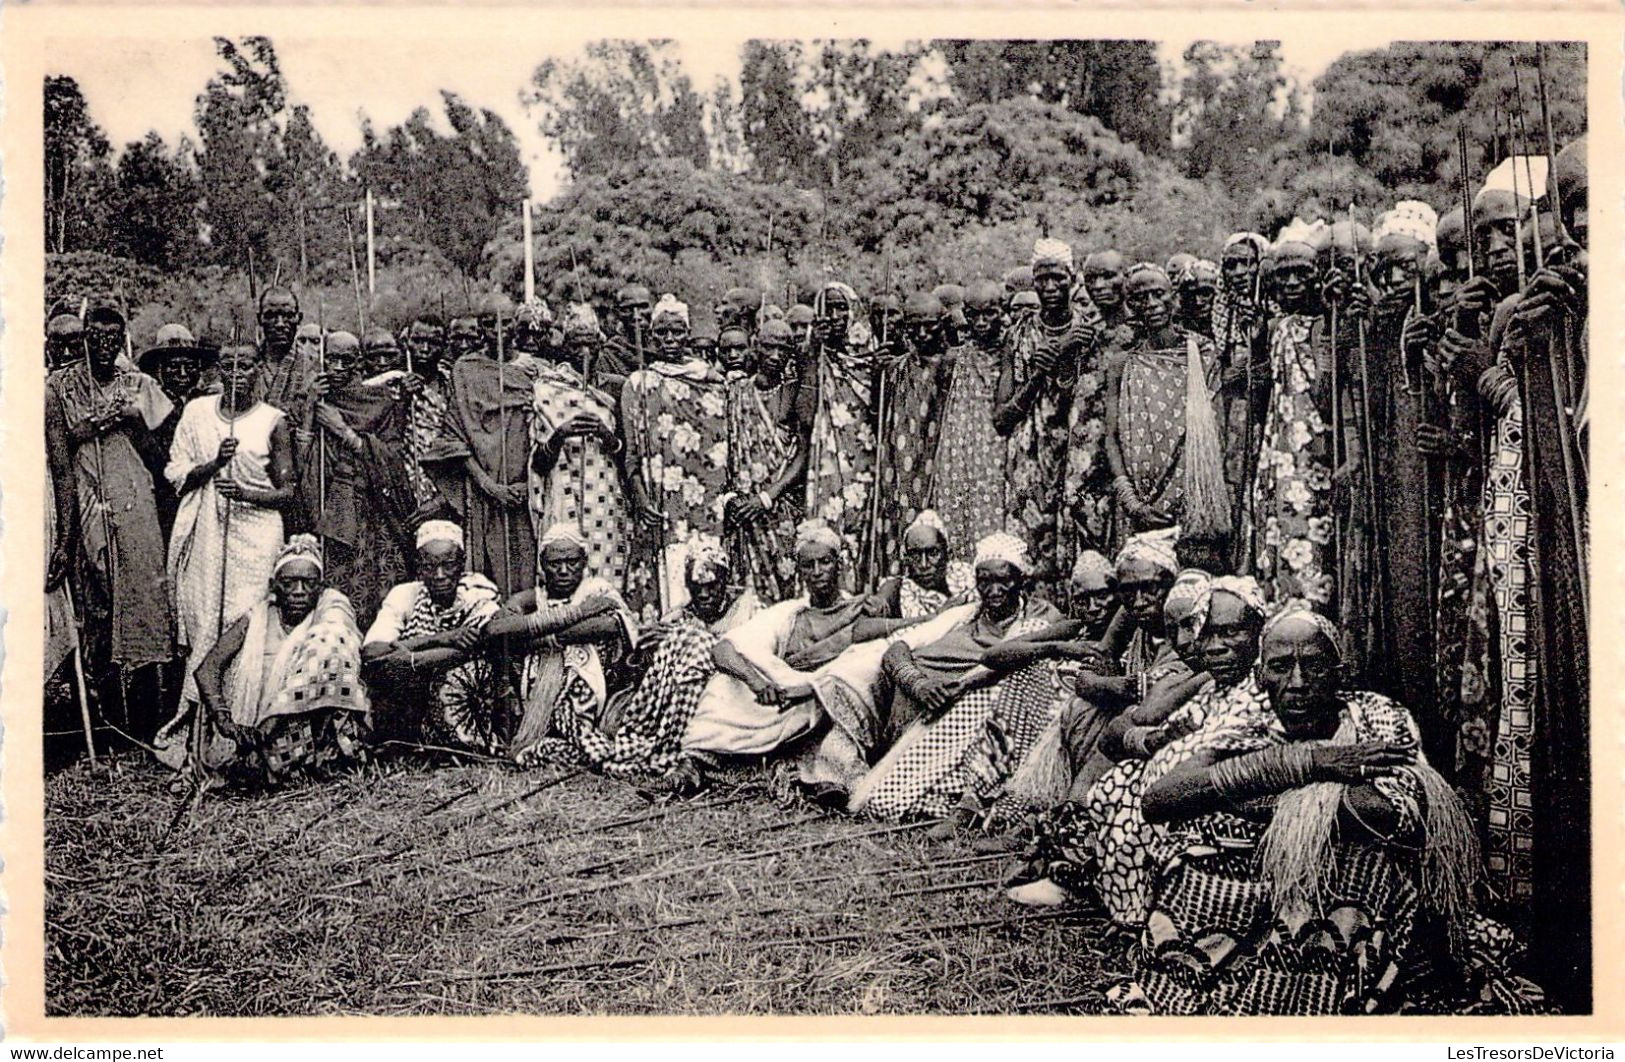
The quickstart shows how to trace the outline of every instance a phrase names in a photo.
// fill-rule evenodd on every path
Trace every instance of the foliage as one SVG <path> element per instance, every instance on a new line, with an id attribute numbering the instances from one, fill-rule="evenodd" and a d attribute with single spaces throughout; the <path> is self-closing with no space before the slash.
<path id="1" fill-rule="evenodd" d="M 82 92 L 73 77 L 48 76 L 44 83 L 43 130 L 45 229 L 47 251 L 61 253 L 101 246 L 106 238 L 108 192 L 113 180 L 109 162 L 111 146 L 102 130 L 90 119 Z"/>
<path id="2" fill-rule="evenodd" d="M 442 92 L 442 102 L 452 133 L 444 136 L 434 128 L 428 110 L 419 107 L 404 123 L 378 135 L 368 126 L 364 131 L 364 146 L 350 162 L 358 180 L 399 207 L 393 222 L 403 235 L 415 235 L 436 246 L 465 276 L 478 271 L 482 252 L 503 218 L 511 217 L 527 195 L 526 172 L 510 127 L 490 109 L 476 110 L 453 93 Z"/>
<path id="3" fill-rule="evenodd" d="M 1183 156 L 1185 174 L 1198 179 L 1212 177 L 1233 193 L 1257 187 L 1270 151 L 1276 145 L 1299 136 L 1302 128 L 1301 102 L 1283 74 L 1278 42 L 1259 41 L 1247 48 L 1201 40 L 1186 48 L 1175 116 L 1175 133 L 1184 141 Z"/>
<path id="4" fill-rule="evenodd" d="M 1169 145 L 1169 112 L 1160 99 L 1162 76 L 1153 40 L 1065 40 L 1044 41 L 942 40 L 932 42 L 947 63 L 953 95 L 964 107 L 1024 97 L 1059 105 L 1075 113 L 1093 116 L 1124 139 L 1151 153 L 1165 153 Z"/>

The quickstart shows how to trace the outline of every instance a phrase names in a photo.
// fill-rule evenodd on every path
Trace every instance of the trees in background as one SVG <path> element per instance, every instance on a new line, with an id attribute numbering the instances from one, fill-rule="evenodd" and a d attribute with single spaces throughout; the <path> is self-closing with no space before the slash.
<path id="1" fill-rule="evenodd" d="M 1531 44 L 1406 43 L 1343 55 L 1315 80 L 1312 115 L 1283 69 L 1278 45 L 1194 43 L 1165 71 L 1150 41 L 931 41 L 884 49 L 864 40 L 752 40 L 741 47 L 739 76 L 697 85 L 672 41 L 606 41 L 538 66 L 525 93 L 528 114 L 561 151 L 571 182 L 535 215 L 538 282 L 549 301 L 602 297 L 632 276 L 698 301 L 739 282 L 777 293 L 837 271 L 860 287 L 941 282 L 951 273 L 1000 273 L 1045 232 L 1153 258 L 1177 246 L 1212 252 L 1226 232 L 1243 225 L 1271 233 L 1295 214 L 1331 216 L 1413 195 L 1444 205 L 1456 199 L 1455 121 L 1466 121 L 1477 175 L 1513 148 L 1505 122 L 1518 103 L 1511 58 L 1518 56 L 1531 151 L 1543 152 Z M 45 237 L 55 271 L 84 281 L 125 270 L 132 286 L 172 273 L 220 293 L 213 316 L 240 314 L 250 250 L 262 278 L 276 272 L 320 291 L 323 308 L 354 314 L 364 191 L 375 194 L 380 281 L 420 302 L 467 299 L 476 286 L 520 287 L 519 204 L 529 192 L 519 141 L 500 116 L 449 93 L 388 129 L 363 122 L 361 149 L 342 160 L 323 141 L 306 106 L 294 102 L 269 39 L 215 40 L 221 66 L 195 100 L 196 136 L 172 147 L 154 132 L 115 153 L 72 77 L 45 80 Z M 1584 46 L 1545 47 L 1555 132 L 1565 142 L 1585 128 Z M 178 293 L 172 311 L 194 312 Z"/>

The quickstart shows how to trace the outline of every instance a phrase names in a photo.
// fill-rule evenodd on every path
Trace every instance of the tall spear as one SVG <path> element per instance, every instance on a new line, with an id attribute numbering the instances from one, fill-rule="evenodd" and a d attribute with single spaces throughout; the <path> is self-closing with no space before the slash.
<path id="1" fill-rule="evenodd" d="M 367 288 L 369 299 L 376 295 L 375 275 L 374 205 L 373 195 L 369 187 L 365 193 L 365 217 L 367 252 Z"/>
<path id="2" fill-rule="evenodd" d="M 531 202 L 527 199 L 522 204 L 523 253 L 524 257 L 524 296 L 527 304 L 535 299 L 535 281 L 532 209 Z"/>
<path id="3" fill-rule="evenodd" d="M 366 318 L 360 284 L 359 269 L 356 253 L 353 223 L 346 204 L 343 212 L 352 276 L 352 284 L 356 306 L 359 329 L 363 335 L 366 330 Z"/>
<path id="4" fill-rule="evenodd" d="M 640 430 L 642 437 L 642 452 L 640 463 L 645 492 L 655 493 L 659 487 L 652 482 L 653 461 L 652 444 L 647 407 L 649 382 L 646 359 L 641 330 L 641 318 L 634 312 L 632 316 L 633 335 L 640 381 L 639 408 Z M 645 497 L 645 503 L 655 506 L 660 515 L 656 530 L 657 546 L 656 566 L 657 607 L 664 608 L 666 604 L 661 600 L 666 584 L 666 518 L 663 510 L 657 505 L 655 497 Z"/>
<path id="5" fill-rule="evenodd" d="M 1367 515 L 1373 541 L 1379 530 L 1379 508 L 1377 503 L 1374 464 L 1375 447 L 1372 432 L 1372 420 L 1373 404 L 1365 324 L 1364 318 L 1357 318 L 1356 325 L 1361 398 L 1362 402 L 1360 430 L 1363 453 L 1362 460 L 1362 476 L 1365 487 Z M 1375 613 L 1381 617 L 1387 596 L 1380 578 L 1373 586 Z M 1362 283 L 1362 263 L 1356 238 L 1354 254 L 1354 284 Z M 1354 203 L 1351 203 L 1348 210 L 1351 227 L 1356 227 Z"/>
<path id="6" fill-rule="evenodd" d="M 579 451 L 577 513 L 585 532 L 585 502 L 587 471 L 587 457 L 585 440 L 578 441 Z M 569 247 L 571 259 L 571 270 L 577 303 L 584 303 L 581 294 L 581 281 L 573 242 Z M 591 347 L 585 344 L 581 359 L 581 376 L 584 391 L 590 382 L 588 358 Z M 527 229 L 529 222 L 529 203 L 526 202 L 526 215 Z M 530 244 L 529 237 L 527 232 L 526 246 L 528 260 Z M 527 279 L 529 279 L 529 271 L 527 267 Z"/>
<path id="7" fill-rule="evenodd" d="M 1525 171 L 1525 186 L 1528 190 L 1532 206 L 1540 199 L 1542 194 L 1535 189 L 1529 151 L 1528 135 L 1525 119 L 1525 111 L 1518 63 L 1516 53 L 1511 53 L 1511 63 L 1514 79 L 1517 134 L 1517 140 Z M 1538 208 L 1533 208 L 1532 231 L 1534 246 L 1536 271 L 1544 268 L 1544 253 L 1543 242 L 1540 232 L 1540 218 Z M 1548 157 L 1547 164 L 1549 169 L 1552 161 Z"/>

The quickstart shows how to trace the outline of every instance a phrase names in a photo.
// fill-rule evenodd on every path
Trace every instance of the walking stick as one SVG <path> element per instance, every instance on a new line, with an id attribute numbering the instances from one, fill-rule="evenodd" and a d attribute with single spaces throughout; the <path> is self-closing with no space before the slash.
<path id="1" fill-rule="evenodd" d="M 654 506 L 652 495 L 657 485 L 652 482 L 653 465 L 652 446 L 647 407 L 649 382 L 645 352 L 641 334 L 641 321 L 634 311 L 632 319 L 633 332 L 639 375 L 643 382 L 639 397 L 640 432 L 642 436 L 642 452 L 639 463 L 646 493 L 645 504 Z M 663 508 L 655 506 L 658 516 L 656 531 L 657 554 L 655 567 L 657 584 L 656 599 L 658 608 L 664 611 L 665 603 L 663 599 L 666 585 L 666 516 Z"/>
<path id="2" fill-rule="evenodd" d="M 1560 318 L 1553 330 L 1555 352 L 1549 347 L 1546 360 L 1554 395 L 1560 459 L 1563 470 L 1575 553 L 1582 584 L 1581 602 L 1583 613 L 1589 623 L 1588 582 L 1588 560 L 1578 496 L 1577 449 L 1571 418 L 1569 381 L 1559 366 L 1560 357 L 1566 366 L 1568 358 L 1568 336 Z M 1512 57 L 1517 110 L 1517 125 L 1525 162 L 1526 183 L 1532 204 L 1536 199 L 1529 160 L 1523 98 L 1517 60 L 1514 53 Z M 1536 270 L 1545 268 L 1538 210 L 1532 219 Z M 1550 138 L 1550 117 L 1548 109 L 1544 116 Z M 1554 153 L 1547 158 L 1549 173 L 1555 157 Z"/>
<path id="3" fill-rule="evenodd" d="M 507 468 L 506 368 L 503 335 L 503 319 L 500 306 L 496 313 L 496 331 L 497 359 L 499 374 L 498 405 L 500 446 L 498 456 L 498 468 L 501 488 L 504 492 L 508 489 Z M 509 509 L 508 501 L 504 496 L 498 498 L 499 510 L 499 524 L 502 536 L 503 595 L 513 593 L 511 579 L 511 549 Z"/>
<path id="4" fill-rule="evenodd" d="M 94 728 L 89 706 L 87 685 L 85 677 L 80 636 L 81 624 L 68 580 L 64 579 L 63 588 L 68 607 L 71 624 L 75 631 L 75 640 L 71 652 L 75 682 L 88 757 L 93 771 L 98 765 L 93 735 Z"/>
<path id="5" fill-rule="evenodd" d="M 1362 475 L 1371 539 L 1375 543 L 1379 530 L 1379 510 L 1376 493 L 1376 481 L 1373 473 L 1375 448 L 1372 433 L 1372 417 L 1373 403 L 1365 324 L 1364 318 L 1357 318 L 1356 325 L 1361 397 L 1360 428 L 1362 451 Z M 1381 617 L 1389 596 L 1383 586 L 1386 575 L 1382 575 L 1372 584 L 1375 614 Z M 1362 284 L 1362 264 L 1356 239 L 1354 255 L 1354 284 Z M 1351 202 L 1349 209 L 1351 227 L 1355 226 L 1354 206 Z"/>

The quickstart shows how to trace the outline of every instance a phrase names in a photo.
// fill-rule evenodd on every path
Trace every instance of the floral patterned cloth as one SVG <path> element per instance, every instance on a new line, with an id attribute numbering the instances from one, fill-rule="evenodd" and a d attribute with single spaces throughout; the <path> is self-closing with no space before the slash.
<path id="1" fill-rule="evenodd" d="M 901 560 L 901 539 L 906 528 L 920 512 L 932 506 L 939 440 L 943 423 L 941 412 L 952 362 L 943 357 L 925 359 L 911 353 L 884 369 L 885 391 L 884 419 L 876 471 L 879 488 L 879 527 L 874 530 L 877 556 L 871 559 L 871 573 L 890 571 Z"/>
<path id="2" fill-rule="evenodd" d="M 763 391 L 751 375 L 727 384 L 728 449 L 730 458 L 729 492 L 742 497 L 753 497 L 774 485 L 784 475 L 795 456 L 798 441 L 796 427 L 786 409 L 795 389 L 788 381 Z M 795 530 L 802 516 L 801 498 L 791 489 L 784 492 L 762 522 L 732 531 L 726 540 L 736 573 L 754 588 L 758 601 L 773 605 L 796 595 L 796 577 L 793 549 Z"/>
<path id="3" fill-rule="evenodd" d="M 1064 555 L 1070 533 L 1065 533 L 1069 443 L 1072 430 L 1072 402 L 1080 371 L 1091 371 L 1092 321 L 1086 306 L 1074 305 L 1071 319 L 1060 327 L 1047 324 L 1036 314 L 1013 322 L 1007 342 L 1010 376 L 1018 391 L 1033 377 L 1033 359 L 1042 348 L 1063 350 L 1056 374 L 1044 382 L 1031 409 L 1013 431 L 1006 452 L 1006 527 L 1026 541 L 1034 567 L 1031 584 L 1036 592 L 1058 600 L 1071 566 L 1071 557 Z M 1084 420 L 1084 435 L 1090 433 Z"/>
<path id="4" fill-rule="evenodd" d="M 950 377 L 940 411 L 941 435 L 937 447 L 930 506 L 942 516 L 951 556 L 957 560 L 971 560 L 977 540 L 1004 527 L 1006 483 L 1004 473 L 1006 443 L 996 432 L 993 421 L 1000 353 L 983 349 L 971 343 L 950 350 Z"/>
<path id="5" fill-rule="evenodd" d="M 870 570 L 867 536 L 872 522 L 871 491 L 874 482 L 875 444 L 872 399 L 872 353 L 864 349 L 826 347 L 821 352 L 816 366 L 817 404 L 812 429 L 806 489 L 806 515 L 826 520 L 843 538 L 848 589 L 865 584 Z"/>
<path id="6" fill-rule="evenodd" d="M 1270 356 L 1274 386 L 1264 428 L 1253 492 L 1253 515 L 1258 524 L 1256 575 L 1273 602 L 1302 601 L 1327 614 L 1335 614 L 1332 541 L 1332 466 L 1331 432 L 1316 402 L 1318 368 L 1312 342 L 1317 316 L 1287 315 L 1277 318 L 1270 334 Z"/>
<path id="7" fill-rule="evenodd" d="M 629 565 L 626 594 L 640 621 L 649 621 L 685 603 L 684 564 L 687 543 L 698 532 L 720 539 L 728 470 L 727 395 L 722 377 L 708 364 L 698 360 L 679 363 L 656 362 L 628 377 L 621 396 L 621 422 L 628 473 L 641 479 L 646 496 L 666 514 L 666 525 L 657 542 L 643 542 L 639 551 L 643 560 Z"/>
<path id="8" fill-rule="evenodd" d="M 1184 342 L 1172 348 L 1152 350 L 1140 347 L 1126 351 L 1120 384 L 1117 440 L 1126 473 L 1140 499 L 1171 516 L 1175 524 L 1181 521 L 1184 490 L 1185 413 L 1188 366 L 1187 342 L 1197 344 L 1203 364 L 1213 376 L 1214 346 L 1207 339 L 1188 333 Z M 1141 529 L 1125 528 L 1126 534 Z"/>
<path id="9" fill-rule="evenodd" d="M 449 405 L 447 396 L 449 381 L 446 371 L 446 363 L 442 361 L 431 376 L 425 378 L 422 388 L 409 397 L 408 426 L 405 439 L 407 472 L 420 509 L 429 509 L 441 502 L 440 490 L 434 479 L 422 468 L 421 461 L 430 454 L 435 443 L 446 431 L 446 421 Z"/>

